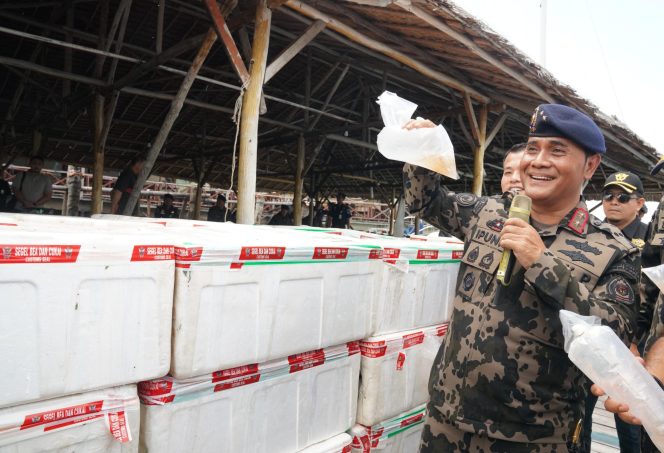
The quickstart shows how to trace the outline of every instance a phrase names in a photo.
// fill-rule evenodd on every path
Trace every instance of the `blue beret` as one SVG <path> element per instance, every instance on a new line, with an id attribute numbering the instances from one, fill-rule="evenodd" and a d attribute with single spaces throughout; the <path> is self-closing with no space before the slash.
<path id="1" fill-rule="evenodd" d="M 603 154 L 607 152 L 604 138 L 602 132 L 592 119 L 582 112 L 566 106 L 557 104 L 541 104 L 536 109 L 532 116 L 530 126 L 530 137 L 562 137 L 573 141 L 588 152 Z"/>

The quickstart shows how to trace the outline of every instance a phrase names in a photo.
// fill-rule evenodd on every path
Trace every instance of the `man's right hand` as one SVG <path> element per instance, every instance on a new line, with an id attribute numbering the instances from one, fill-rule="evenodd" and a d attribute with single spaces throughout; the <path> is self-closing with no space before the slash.
<path id="1" fill-rule="evenodd" d="M 413 119 L 409 120 L 406 124 L 402 126 L 403 129 L 410 130 L 424 128 L 433 128 L 437 126 L 431 121 L 424 119 L 419 118 L 417 119 Z"/>

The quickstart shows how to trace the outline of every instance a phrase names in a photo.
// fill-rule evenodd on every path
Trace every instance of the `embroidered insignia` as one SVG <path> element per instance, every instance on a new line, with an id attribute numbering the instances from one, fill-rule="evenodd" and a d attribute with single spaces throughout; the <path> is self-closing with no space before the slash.
<path id="1" fill-rule="evenodd" d="M 578 234 L 582 234 L 587 222 L 589 217 L 588 213 L 585 209 L 581 208 L 577 208 L 570 220 L 567 226 Z"/>
<path id="2" fill-rule="evenodd" d="M 498 232 L 502 231 L 502 230 L 504 226 L 504 220 L 502 219 L 494 219 L 493 220 L 489 220 L 486 224 L 488 228 L 494 231 Z"/>
<path id="3" fill-rule="evenodd" d="M 592 246 L 585 242 L 578 241 L 570 239 L 568 239 L 564 242 L 569 245 L 578 249 L 585 252 L 591 253 L 597 256 L 601 255 L 602 252 L 597 248 Z"/>
<path id="4" fill-rule="evenodd" d="M 633 245 L 634 245 L 640 249 L 642 249 L 645 245 L 645 241 L 642 239 L 637 238 L 633 238 L 631 241 Z"/>
<path id="5" fill-rule="evenodd" d="M 455 197 L 458 205 L 462 207 L 468 207 L 473 205 L 477 202 L 478 198 L 476 195 L 467 193 L 463 193 L 461 194 L 457 194 Z"/>
<path id="6" fill-rule="evenodd" d="M 481 267 L 488 270 L 494 259 L 494 252 L 490 252 L 485 255 L 482 258 L 480 263 L 480 267 Z"/>
<path id="7" fill-rule="evenodd" d="M 475 262 L 478 257 L 479 253 L 479 246 L 477 246 L 468 254 L 468 258 L 467 261 L 470 262 Z"/>
<path id="8" fill-rule="evenodd" d="M 472 288 L 475 281 L 475 277 L 473 273 L 469 272 L 464 278 L 463 281 L 463 287 L 464 291 L 468 291 Z"/>
<path id="9" fill-rule="evenodd" d="M 539 107 L 537 107 L 531 117 L 530 126 L 530 132 L 533 133 L 535 132 L 537 120 L 537 117 L 539 113 Z"/>
<path id="10" fill-rule="evenodd" d="M 619 182 L 623 182 L 626 178 L 627 180 L 628 175 L 624 173 L 618 173 L 615 175 L 615 179 Z"/>
<path id="11" fill-rule="evenodd" d="M 478 200 L 473 209 L 473 213 L 475 214 L 479 214 L 479 213 L 484 207 L 487 203 L 487 201 L 488 201 L 486 197 L 483 197 Z"/>
<path id="12" fill-rule="evenodd" d="M 576 251 L 561 250 L 560 252 L 568 257 L 573 261 L 576 262 L 576 261 L 591 265 L 594 263 L 586 257 L 583 253 Z"/>
<path id="13" fill-rule="evenodd" d="M 627 280 L 623 277 L 619 276 L 610 281 L 607 286 L 607 290 L 610 296 L 617 301 L 623 303 L 630 304 L 634 303 L 634 293 L 632 288 Z"/>

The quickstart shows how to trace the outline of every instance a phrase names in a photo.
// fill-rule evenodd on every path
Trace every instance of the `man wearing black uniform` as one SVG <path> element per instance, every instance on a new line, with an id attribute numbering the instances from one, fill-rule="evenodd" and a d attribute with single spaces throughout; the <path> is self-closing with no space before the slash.
<path id="1" fill-rule="evenodd" d="M 166 193 L 163 197 L 163 204 L 157 207 L 154 218 L 179 218 L 179 210 L 173 205 L 174 197 L 170 194 Z"/>
<path id="2" fill-rule="evenodd" d="M 114 187 L 111 193 L 111 213 L 114 214 L 124 215 L 125 206 L 130 197 L 139 174 L 141 171 L 145 162 L 145 158 L 141 156 L 136 156 L 131 160 L 129 164 L 119 175 L 114 185 Z M 139 203 L 137 203 L 134 209 L 134 215 L 138 212 Z"/>
<path id="3" fill-rule="evenodd" d="M 215 206 L 211 207 L 208 212 L 207 220 L 215 222 L 235 222 L 235 212 L 229 212 L 226 206 L 226 196 L 219 194 L 217 197 Z"/>
<path id="4" fill-rule="evenodd" d="M 328 215 L 328 227 L 347 229 L 350 229 L 350 220 L 352 216 L 351 208 L 346 204 L 344 204 L 345 196 L 344 192 L 337 194 L 337 204 L 330 204 Z"/>
<path id="5" fill-rule="evenodd" d="M 642 250 L 644 246 L 648 227 L 640 220 L 639 213 L 645 204 L 643 184 L 638 176 L 629 172 L 617 172 L 607 178 L 603 189 L 602 204 L 607 222 L 617 227 L 632 244 Z M 616 415 L 615 422 L 619 440 L 621 452 L 625 453 L 638 452 L 640 447 L 640 429 L 636 426 L 624 422 Z M 648 308 L 643 305 L 639 307 L 636 332 L 632 342 L 631 351 L 638 353 L 638 345 L 641 339 L 648 331 L 652 318 L 652 307 Z M 592 425 L 592 416 L 597 399 L 595 395 L 589 395 L 586 402 L 586 410 L 584 422 L 584 451 L 590 451 L 590 445 Z"/>

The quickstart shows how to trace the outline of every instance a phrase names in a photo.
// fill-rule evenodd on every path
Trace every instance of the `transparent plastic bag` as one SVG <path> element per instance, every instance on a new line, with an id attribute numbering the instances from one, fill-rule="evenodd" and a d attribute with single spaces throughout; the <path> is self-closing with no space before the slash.
<path id="1" fill-rule="evenodd" d="M 664 293 L 664 264 L 658 266 L 647 268 L 643 268 L 642 270 L 645 275 L 659 288 L 660 292 Z"/>
<path id="2" fill-rule="evenodd" d="M 379 97 L 377 102 L 380 106 L 381 114 L 385 126 L 378 135 L 377 144 L 379 152 L 388 159 L 405 162 L 423 167 L 454 179 L 459 177 L 456 168 L 453 145 L 445 129 L 440 124 L 434 128 L 426 128 L 411 130 L 406 130 L 401 127 L 411 119 L 418 105 L 399 97 L 393 93 L 385 91 Z"/>
<path id="3" fill-rule="evenodd" d="M 612 398 L 629 406 L 631 412 L 642 421 L 644 427 L 657 447 L 664 452 L 664 392 L 642 365 L 609 327 L 600 325 L 598 317 L 585 317 L 569 311 L 561 310 L 560 317 L 565 338 L 565 349 L 571 361 L 590 379 L 600 387 Z"/>

